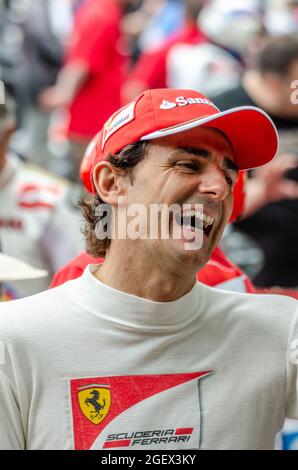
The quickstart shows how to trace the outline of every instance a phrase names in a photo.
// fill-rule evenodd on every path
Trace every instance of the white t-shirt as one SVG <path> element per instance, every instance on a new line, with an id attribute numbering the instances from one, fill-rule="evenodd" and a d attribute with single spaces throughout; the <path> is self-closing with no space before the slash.
<path id="1" fill-rule="evenodd" d="M 81 277 L 52 290 L 24 299 L 0 305 L 0 413 L 0 449 L 151 449 L 155 450 L 194 449 L 273 449 L 275 435 L 282 427 L 285 416 L 298 418 L 298 387 L 297 382 L 298 342 L 297 301 L 286 297 L 225 292 L 196 283 L 191 291 L 176 301 L 160 303 L 119 292 L 99 282 L 91 273 L 97 266 L 88 266 Z"/>

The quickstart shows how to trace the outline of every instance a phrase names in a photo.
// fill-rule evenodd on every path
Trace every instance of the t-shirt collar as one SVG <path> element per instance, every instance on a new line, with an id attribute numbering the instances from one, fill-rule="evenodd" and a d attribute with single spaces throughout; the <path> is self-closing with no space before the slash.
<path id="1" fill-rule="evenodd" d="M 166 331 L 170 332 L 183 329 L 195 320 L 199 313 L 199 303 L 201 296 L 199 283 L 196 282 L 191 290 L 186 294 L 177 300 L 168 302 L 158 302 L 146 299 L 117 290 L 103 283 L 96 278 L 93 273 L 97 270 L 99 265 L 88 265 L 81 277 L 64 285 L 69 297 L 82 308 L 106 320 L 128 328 L 147 330 Z"/>

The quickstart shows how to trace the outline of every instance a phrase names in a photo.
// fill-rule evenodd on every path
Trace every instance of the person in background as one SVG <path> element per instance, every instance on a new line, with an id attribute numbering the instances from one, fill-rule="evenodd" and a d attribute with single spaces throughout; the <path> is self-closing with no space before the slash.
<path id="1" fill-rule="evenodd" d="M 50 116 L 38 107 L 37 99 L 42 89 L 54 85 L 59 70 L 62 64 L 65 37 L 70 26 L 72 17 L 72 0 L 29 0 L 23 1 L 13 0 L 4 2 L 0 6 L 0 75 L 5 85 L 10 91 L 16 101 L 18 128 L 13 137 L 13 148 L 32 162 L 47 168 L 51 157 L 47 144 L 47 132 Z"/>
<path id="2" fill-rule="evenodd" d="M 39 102 L 47 110 L 65 108 L 68 113 L 68 121 L 66 125 L 66 130 L 70 143 L 70 151 L 73 162 L 73 173 L 69 176 L 75 181 L 79 181 L 79 168 L 84 151 L 89 141 L 103 124 L 110 114 L 120 106 L 120 87 L 124 78 L 126 58 L 121 37 L 120 22 L 126 7 L 134 3 L 134 0 L 85 0 L 75 13 L 73 25 L 65 55 L 65 61 L 54 86 L 43 91 L 40 95 Z"/>
<path id="3" fill-rule="evenodd" d="M 167 62 L 168 56 L 172 48 L 179 44 L 197 44 L 208 41 L 205 36 L 198 27 L 197 22 L 198 15 L 204 3 L 204 0 L 184 0 L 184 6 L 183 26 L 161 44 L 157 47 L 149 48 L 141 54 L 132 70 L 128 74 L 127 78 L 123 84 L 121 91 L 122 101 L 125 103 L 131 100 L 141 92 L 149 88 L 164 88 L 168 86 L 167 81 Z"/>
<path id="4" fill-rule="evenodd" d="M 184 4 L 183 0 L 142 0 L 138 9 L 126 15 L 123 20 L 123 29 L 126 35 L 130 38 L 133 48 L 132 57 L 134 63 L 140 54 L 152 49 L 157 48 L 163 44 L 165 40 L 182 27 L 184 18 Z"/>
<path id="5" fill-rule="evenodd" d="M 208 39 L 208 42 L 200 42 L 196 44 L 179 43 L 174 45 L 169 52 L 167 59 L 167 86 L 175 88 L 189 88 L 201 90 L 208 95 L 214 95 L 233 87 L 237 84 L 246 64 L 248 52 L 256 44 L 257 38 L 264 30 L 261 9 L 251 0 L 242 1 L 216 0 L 205 5 L 200 12 L 198 18 L 198 27 Z"/>
<path id="6" fill-rule="evenodd" d="M 9 147 L 11 137 L 16 128 L 14 100 L 6 93 L 5 104 L 0 104 L 0 231 L 1 251 L 5 254 L 12 255 L 23 261 L 34 264 L 37 268 L 47 270 L 49 276 L 30 282 L 15 281 L 11 287 L 17 298 L 33 294 L 47 288 L 55 271 L 81 251 L 83 244 L 83 240 L 79 233 L 80 217 L 78 210 L 73 208 L 69 202 L 70 186 L 66 180 L 60 179 L 40 168 L 23 162 Z"/>

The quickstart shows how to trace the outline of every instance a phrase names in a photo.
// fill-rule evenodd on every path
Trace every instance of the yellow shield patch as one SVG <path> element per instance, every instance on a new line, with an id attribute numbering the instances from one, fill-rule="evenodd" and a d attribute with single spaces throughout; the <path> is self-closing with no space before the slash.
<path id="1" fill-rule="evenodd" d="M 79 403 L 81 410 L 86 418 L 92 423 L 97 425 L 101 423 L 107 415 L 109 411 L 111 404 L 111 392 L 109 386 L 97 385 L 95 384 L 80 388 L 78 394 Z"/>

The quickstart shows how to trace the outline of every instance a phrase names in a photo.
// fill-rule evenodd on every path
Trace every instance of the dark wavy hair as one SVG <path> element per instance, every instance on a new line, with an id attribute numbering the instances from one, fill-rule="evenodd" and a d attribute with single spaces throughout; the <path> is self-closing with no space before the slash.
<path id="1" fill-rule="evenodd" d="M 85 224 L 82 231 L 85 237 L 86 245 L 86 251 L 91 255 L 95 257 L 104 257 L 111 241 L 109 237 L 102 239 L 97 238 L 96 230 L 102 225 L 102 219 L 105 218 L 106 211 L 99 211 L 101 204 L 106 204 L 97 193 L 93 198 L 84 198 L 79 201 L 79 205 L 82 211 L 83 216 L 85 220 Z M 140 142 L 140 141 L 126 146 L 117 154 L 113 155 L 109 155 L 107 159 L 114 167 L 127 173 L 130 178 L 131 183 L 133 183 L 133 168 L 146 156 L 147 141 Z M 108 232 L 107 227 L 103 227 L 106 234 Z"/>

